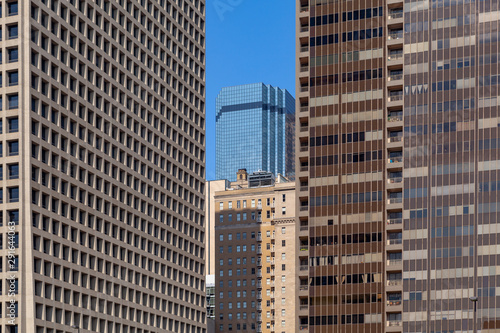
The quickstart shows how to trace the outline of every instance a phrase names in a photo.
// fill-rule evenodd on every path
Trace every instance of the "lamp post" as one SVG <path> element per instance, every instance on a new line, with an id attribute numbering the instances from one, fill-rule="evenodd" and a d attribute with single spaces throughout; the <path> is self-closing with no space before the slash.
<path id="1" fill-rule="evenodd" d="M 473 296 L 468 299 L 472 302 L 473 302 L 474 306 L 473 326 L 473 332 L 475 333 L 477 332 L 476 321 L 477 323 L 476 313 L 478 298 L 477 296 Z"/>

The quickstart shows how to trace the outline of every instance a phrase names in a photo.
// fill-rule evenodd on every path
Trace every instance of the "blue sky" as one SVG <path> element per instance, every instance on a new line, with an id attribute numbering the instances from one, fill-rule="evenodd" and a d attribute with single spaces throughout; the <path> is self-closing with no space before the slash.
<path id="1" fill-rule="evenodd" d="M 215 179 L 215 100 L 221 87 L 260 82 L 287 89 L 295 97 L 295 1 L 287 0 L 207 0 L 206 5 L 206 88 L 206 176 L 209 181 Z"/>

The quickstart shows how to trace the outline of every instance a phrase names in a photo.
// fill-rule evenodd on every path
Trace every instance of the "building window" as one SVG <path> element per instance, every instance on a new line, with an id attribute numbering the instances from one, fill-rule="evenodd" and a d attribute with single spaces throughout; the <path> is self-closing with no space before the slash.
<path id="1" fill-rule="evenodd" d="M 223 202 L 220 202 L 219 205 L 219 209 L 222 210 L 223 210 Z"/>
<path id="2" fill-rule="evenodd" d="M 219 216 L 219 222 L 222 223 L 223 223 L 223 216 L 221 213 Z"/>
<path id="3" fill-rule="evenodd" d="M 241 214 L 239 213 L 237 213 L 237 221 L 240 221 L 241 219 Z"/>
<path id="4" fill-rule="evenodd" d="M 13 188 L 8 188 L 8 202 L 19 202 L 19 188 L 17 187 L 11 187 Z"/>
<path id="5" fill-rule="evenodd" d="M 282 264 L 282 271 L 285 271 L 286 269 L 286 265 L 284 264 Z"/>
<path id="6" fill-rule="evenodd" d="M 237 207 L 238 209 L 241 208 L 241 203 L 239 200 L 235 203 L 237 203 Z"/>
<path id="7" fill-rule="evenodd" d="M 7 179 L 18 179 L 19 177 L 19 168 L 18 164 L 10 164 L 12 165 L 8 165 Z"/>
<path id="8" fill-rule="evenodd" d="M 286 245 L 286 241 L 284 240 L 282 240 L 282 247 L 285 247 Z"/>
<path id="9" fill-rule="evenodd" d="M 283 194 L 282 197 L 282 202 L 286 202 L 286 194 Z"/>
<path id="10" fill-rule="evenodd" d="M 286 227 L 282 227 L 281 229 L 281 233 L 284 234 L 286 233 Z"/>
<path id="11" fill-rule="evenodd" d="M 243 213 L 243 219 L 244 221 L 247 220 L 247 213 Z"/>
<path id="12" fill-rule="evenodd" d="M 251 207 L 254 208 L 255 206 L 255 199 L 252 199 L 251 203 Z"/>
<path id="13" fill-rule="evenodd" d="M 232 222 L 232 214 L 228 214 L 228 222 Z"/>
<path id="14" fill-rule="evenodd" d="M 232 235 L 230 232 L 228 235 L 228 240 L 231 241 L 232 239 Z"/>
<path id="15" fill-rule="evenodd" d="M 18 2 L 16 1 L 10 1 L 12 2 L 7 2 L 7 12 L 8 16 L 18 15 Z"/>
<path id="16" fill-rule="evenodd" d="M 12 95 L 8 95 L 7 98 L 7 109 L 9 110 L 13 109 L 17 109 L 19 106 L 19 102 L 18 95 L 16 94 Z"/>
<path id="17" fill-rule="evenodd" d="M 19 153 L 19 145 L 18 141 L 11 141 L 9 142 L 8 143 L 8 153 L 7 151 L 8 156 L 17 156 Z"/>
<path id="18" fill-rule="evenodd" d="M 16 48 L 9 48 L 11 49 L 7 49 L 7 54 L 8 56 L 7 61 L 8 63 L 17 62 L 18 60 L 18 49 Z"/>
<path id="19" fill-rule="evenodd" d="M 10 25 L 7 27 L 8 31 L 8 39 L 14 39 L 18 37 L 18 28 L 17 24 L 13 24 L 15 25 Z"/>
<path id="20" fill-rule="evenodd" d="M 220 233 L 219 240 L 222 241 L 223 241 L 223 237 L 224 238 L 222 233 L 221 235 Z"/>
<path id="21" fill-rule="evenodd" d="M 282 253 L 282 260 L 285 260 L 286 258 L 286 253 Z"/>
<path id="22" fill-rule="evenodd" d="M 10 133 L 14 133 L 18 132 L 19 128 L 18 123 L 18 118 L 16 117 L 14 118 L 9 118 L 8 121 L 8 132 Z"/>
<path id="23" fill-rule="evenodd" d="M 286 207 L 282 207 L 282 215 L 285 215 L 286 213 Z"/>
<path id="24" fill-rule="evenodd" d="M 232 209 L 232 201 L 229 201 L 228 204 L 228 209 Z"/>
<path id="25" fill-rule="evenodd" d="M 245 200 L 243 200 L 243 208 L 246 208 L 247 206 L 247 201 Z"/>

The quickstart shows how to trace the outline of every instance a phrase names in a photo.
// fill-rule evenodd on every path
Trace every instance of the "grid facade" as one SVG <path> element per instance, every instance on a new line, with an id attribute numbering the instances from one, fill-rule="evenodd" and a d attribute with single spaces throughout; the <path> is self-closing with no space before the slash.
<path id="1" fill-rule="evenodd" d="M 215 332 L 297 332 L 295 310 L 297 306 L 296 278 L 297 274 L 296 258 L 297 242 L 295 230 L 295 199 L 294 182 L 280 181 L 271 186 L 263 186 L 247 187 L 246 172 L 243 180 L 234 182 L 226 189 L 214 193 L 212 198 L 216 203 L 214 220 L 210 227 L 214 229 L 216 237 L 215 270 Z"/>
<path id="2" fill-rule="evenodd" d="M 75 331 L 71 326 L 78 326 L 80 332 L 124 333 L 155 332 L 206 332 L 206 313 L 204 275 L 204 133 L 205 1 L 124 1 L 75 1 L 42 0 L 1 2 L 3 34 L 0 44 L 3 61 L 1 74 L 7 81 L 0 89 L 3 109 L 0 118 L 7 130 L 0 135 L 6 153 L 0 157 L 2 176 L 0 194 L 7 193 L 1 203 L 1 229 L 8 245 L 3 251 L 1 285 L 7 287 L 0 297 L 1 306 L 6 312 L 0 322 L 1 331 L 12 333 L 23 332 L 50 333 Z M 10 285 L 14 291 L 14 296 L 9 295 Z"/>
<path id="3" fill-rule="evenodd" d="M 259 83 L 223 88 L 216 99 L 216 178 L 234 181 L 236 173 L 239 169 L 244 168 L 250 173 L 261 170 L 289 176 L 294 175 L 294 165 L 295 101 L 288 91 Z"/>
<path id="4" fill-rule="evenodd" d="M 300 328 L 314 332 L 360 332 L 368 329 L 374 332 L 494 332 L 499 331 L 498 290 L 499 273 L 497 211 L 498 169 L 498 78 L 499 2 L 490 0 L 438 1 L 368 1 L 298 0 L 297 5 L 297 107 L 297 202 L 299 237 L 301 242 L 308 238 L 309 255 L 298 254 L 300 263 L 309 265 L 307 272 L 300 272 L 299 280 L 305 291 L 299 295 L 301 304 L 308 304 L 298 315 Z"/>

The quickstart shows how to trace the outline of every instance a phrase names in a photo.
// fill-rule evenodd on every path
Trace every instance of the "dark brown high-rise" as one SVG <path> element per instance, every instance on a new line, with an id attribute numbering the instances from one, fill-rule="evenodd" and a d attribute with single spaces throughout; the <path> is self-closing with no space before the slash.
<path id="1" fill-rule="evenodd" d="M 499 1 L 493 0 L 358 1 L 334 0 L 297 0 L 297 155 L 296 166 L 298 230 L 301 241 L 309 240 L 309 253 L 300 252 L 299 262 L 310 266 L 299 275 L 301 305 L 298 309 L 298 327 L 309 332 L 498 332 L 500 328 L 500 254 L 499 199 L 500 138 L 498 106 L 500 15 Z"/>

